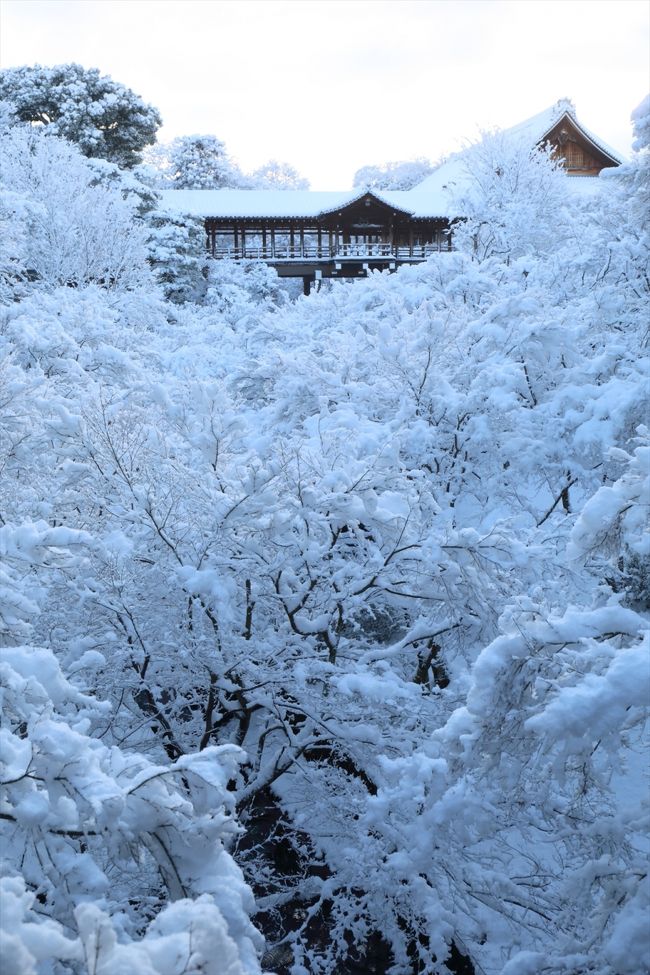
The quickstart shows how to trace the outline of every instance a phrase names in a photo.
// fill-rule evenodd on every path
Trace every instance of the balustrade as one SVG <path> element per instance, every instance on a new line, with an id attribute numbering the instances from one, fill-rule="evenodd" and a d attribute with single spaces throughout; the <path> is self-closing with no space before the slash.
<path id="1" fill-rule="evenodd" d="M 432 254 L 450 249 L 448 239 L 430 243 L 398 246 L 387 243 L 340 243 L 331 248 L 324 240 L 320 246 L 306 243 L 302 246 L 298 243 L 272 246 L 269 242 L 258 244 L 245 242 L 244 247 L 240 246 L 216 244 L 212 255 L 217 258 L 229 258 L 235 260 L 250 259 L 270 262 L 281 261 L 309 261 L 365 258 L 374 259 L 423 260 Z"/>

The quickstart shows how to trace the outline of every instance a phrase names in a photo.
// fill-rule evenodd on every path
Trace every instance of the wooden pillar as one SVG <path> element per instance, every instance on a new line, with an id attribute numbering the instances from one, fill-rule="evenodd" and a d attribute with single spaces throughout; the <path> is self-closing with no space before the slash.
<path id="1" fill-rule="evenodd" d="M 290 252 L 289 256 L 292 257 L 294 256 L 295 239 L 295 231 L 294 224 L 290 222 L 289 235 L 290 239 L 289 244 Z"/>
<path id="2" fill-rule="evenodd" d="M 242 224 L 241 231 L 241 255 L 243 259 L 246 255 L 245 251 L 246 245 L 246 230 L 245 225 Z"/>
<path id="3" fill-rule="evenodd" d="M 309 296 L 311 288 L 311 284 L 314 279 L 314 275 L 304 275 L 303 278 L 303 292 L 305 296 Z"/>
<path id="4" fill-rule="evenodd" d="M 334 239 L 332 230 L 330 229 L 328 233 L 329 257 L 332 257 L 334 254 Z"/>
<path id="5" fill-rule="evenodd" d="M 271 256 L 275 258 L 275 230 L 274 226 L 271 226 L 270 235 L 271 233 Z"/>
<path id="6" fill-rule="evenodd" d="M 322 258 L 322 230 L 320 226 L 318 226 L 317 233 L 317 254 L 318 258 Z"/>
<path id="7" fill-rule="evenodd" d="M 262 255 L 265 259 L 267 256 L 267 230 L 266 225 L 263 225 L 262 230 Z"/>
<path id="8" fill-rule="evenodd" d="M 300 224 L 300 256 L 304 258 L 304 241 L 305 237 L 304 228 L 304 222 Z"/>
<path id="9" fill-rule="evenodd" d="M 413 237 L 414 237 L 413 233 L 413 229 L 412 224 L 409 228 L 409 255 L 413 257 L 413 250 L 414 244 Z"/>
<path id="10" fill-rule="evenodd" d="M 233 228 L 234 236 L 234 256 L 237 257 L 237 252 L 239 245 L 238 227 L 235 224 Z"/>

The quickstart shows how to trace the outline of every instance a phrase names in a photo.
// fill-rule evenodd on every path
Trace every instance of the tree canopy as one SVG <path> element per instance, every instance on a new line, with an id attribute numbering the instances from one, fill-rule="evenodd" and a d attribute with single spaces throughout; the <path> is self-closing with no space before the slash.
<path id="1" fill-rule="evenodd" d="M 99 73 L 98 69 L 87 69 L 78 64 L 71 63 L 53 67 L 27 66 L 0 71 L 0 100 L 8 102 L 20 122 L 46 125 L 52 133 L 77 144 L 85 156 L 106 159 L 128 169 L 140 162 L 142 149 L 155 141 L 156 133 L 162 122 L 159 112 L 128 88 Z"/>
<path id="2" fill-rule="evenodd" d="M 151 166 L 158 184 L 162 188 L 195 189 L 222 189 L 226 188 L 247 189 L 309 189 L 309 182 L 290 164 L 276 160 L 270 160 L 251 173 L 245 173 L 230 155 L 224 142 L 215 136 L 207 134 L 178 137 L 169 143 L 157 144 L 145 154 L 146 162 Z"/>
<path id="3" fill-rule="evenodd" d="M 5 858 L 0 886 L 3 960 L 10 972 L 153 975 L 200 971 L 210 975 L 328 975 L 365 970 L 394 975 L 646 975 L 648 953 L 647 770 L 649 607 L 647 333 L 650 253 L 645 225 L 650 101 L 636 112 L 638 155 L 576 200 L 546 154 L 512 152 L 485 139 L 464 188 L 467 217 L 455 251 L 290 302 L 271 269 L 257 263 L 213 262 L 202 294 L 179 305 L 166 299 L 164 275 L 148 273 L 146 220 L 113 172 L 94 184 L 95 164 L 55 137 L 19 127 L 0 145 L 0 471 L 0 669 L 3 685 L 0 833 Z M 174 233 L 159 240 L 159 262 L 182 275 L 187 254 Z M 126 243 L 111 239 L 99 213 L 109 207 Z M 49 194 L 64 180 L 58 221 L 50 227 Z"/>
<path id="4" fill-rule="evenodd" d="M 167 171 L 172 187 L 180 189 L 216 189 L 241 186 L 242 177 L 236 164 L 230 159 L 223 141 L 212 135 L 192 135 L 177 138 L 171 142 L 167 148 L 168 167 Z"/>
<path id="5" fill-rule="evenodd" d="M 254 171 L 247 177 L 247 181 L 251 188 L 294 190 L 309 189 L 309 181 L 300 175 L 294 167 L 287 163 L 272 159 Z"/>
<path id="6" fill-rule="evenodd" d="M 379 165 L 366 165 L 355 172 L 353 179 L 353 187 L 367 187 L 372 189 L 399 190 L 407 190 L 412 188 L 422 181 L 433 171 L 434 167 L 430 161 L 422 157 L 410 160 L 390 162 Z"/>

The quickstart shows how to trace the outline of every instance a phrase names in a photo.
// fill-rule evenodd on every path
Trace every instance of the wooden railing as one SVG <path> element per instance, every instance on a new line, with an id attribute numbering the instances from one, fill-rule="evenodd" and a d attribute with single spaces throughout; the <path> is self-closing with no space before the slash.
<path id="1" fill-rule="evenodd" d="M 450 250 L 449 240 L 439 242 L 407 246 L 396 246 L 386 243 L 345 243 L 331 248 L 325 242 L 320 246 L 305 243 L 302 248 L 298 242 L 294 246 L 275 243 L 275 246 L 251 243 L 244 246 L 215 246 L 213 256 L 217 258 L 229 258 L 235 260 L 254 259 L 272 262 L 281 261 L 354 260 L 362 259 L 378 260 L 423 260 L 435 253 Z"/>

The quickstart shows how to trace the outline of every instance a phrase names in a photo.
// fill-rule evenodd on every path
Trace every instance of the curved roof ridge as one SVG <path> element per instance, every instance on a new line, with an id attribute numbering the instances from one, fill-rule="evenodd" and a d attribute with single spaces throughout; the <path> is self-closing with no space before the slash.
<path id="1" fill-rule="evenodd" d="M 379 191 L 366 185 L 362 190 L 356 193 L 347 200 L 341 203 L 337 206 L 321 210 L 319 215 L 331 214 L 341 209 L 342 206 L 348 206 L 358 201 L 367 195 L 372 196 L 390 208 L 399 210 L 412 216 L 415 211 L 399 205 Z M 388 193 L 391 191 L 384 191 Z"/>

